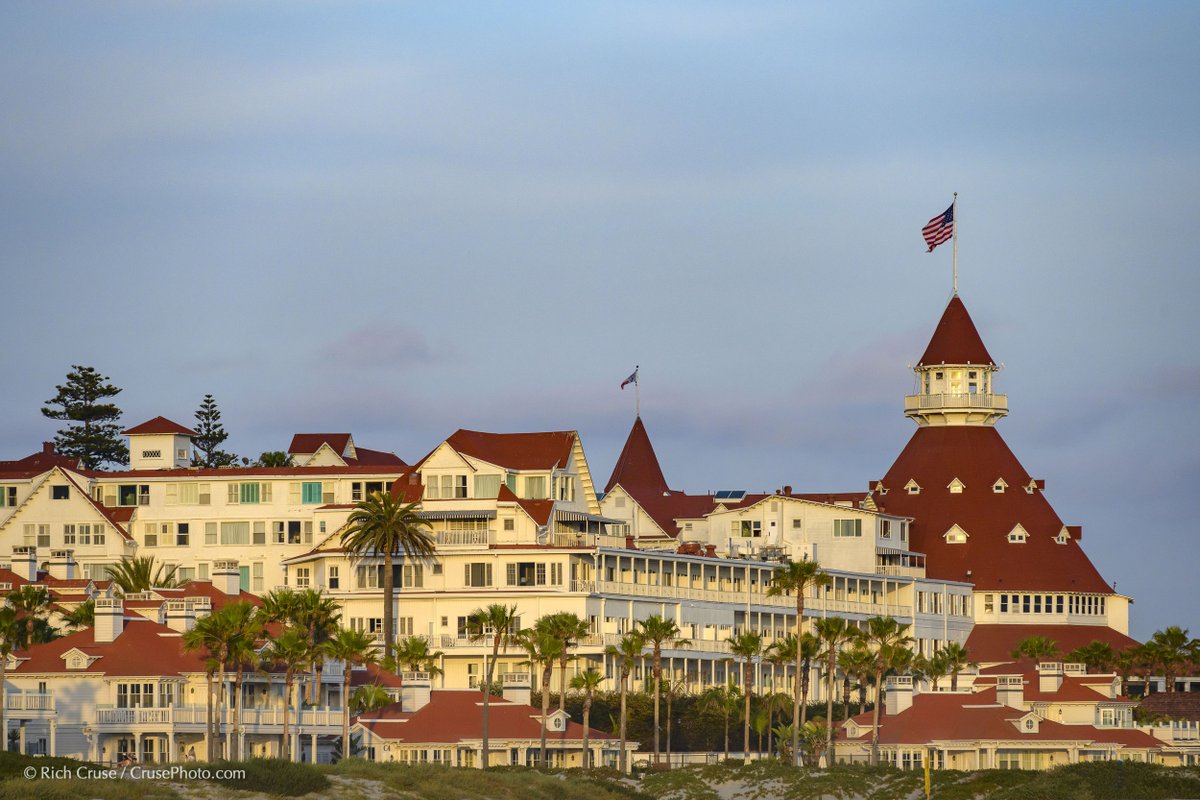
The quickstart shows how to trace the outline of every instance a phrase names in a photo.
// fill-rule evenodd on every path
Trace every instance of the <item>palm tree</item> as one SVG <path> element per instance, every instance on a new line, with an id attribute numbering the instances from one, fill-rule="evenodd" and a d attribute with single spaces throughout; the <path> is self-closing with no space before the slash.
<path id="1" fill-rule="evenodd" d="M 673 723 L 672 706 L 674 698 L 687 694 L 688 684 L 685 676 L 677 681 L 668 680 L 663 694 L 666 700 L 666 756 L 668 765 L 670 764 L 672 748 L 672 729 Z"/>
<path id="2" fill-rule="evenodd" d="M 445 671 L 438 665 L 438 661 L 445 655 L 443 651 L 431 649 L 429 642 L 424 636 L 407 636 L 398 641 L 395 646 L 394 660 L 403 670 L 413 672 L 425 672 L 435 676 L 441 674 Z"/>
<path id="3" fill-rule="evenodd" d="M 393 697 L 381 686 L 374 683 L 361 685 L 354 693 L 350 701 L 351 706 L 356 714 L 360 714 L 366 711 L 375 710 L 393 703 Z M 369 634 L 364 634 L 370 640 Z"/>
<path id="4" fill-rule="evenodd" d="M 1161 652 L 1158 646 L 1151 640 L 1130 648 L 1134 662 L 1136 672 L 1142 675 L 1143 681 L 1142 699 L 1151 695 L 1151 679 L 1153 672 L 1157 670 L 1161 664 Z"/>
<path id="5" fill-rule="evenodd" d="M 565 706 L 566 672 L 567 663 L 574 657 L 570 653 L 571 648 L 577 646 L 578 642 L 590 634 L 589 623 L 571 612 L 558 612 L 537 620 L 537 627 L 560 641 L 562 646 L 559 655 L 559 712 L 563 711 Z"/>
<path id="6" fill-rule="evenodd" d="M 798 642 L 802 639 L 805 596 L 810 587 L 825 586 L 831 582 L 830 576 L 824 572 L 816 561 L 803 560 L 798 562 L 791 562 L 776 569 L 767 593 L 772 596 L 794 594 L 796 598 L 796 616 L 793 634 Z M 802 700 L 807 698 L 807 665 L 802 664 L 802 648 L 797 648 L 795 655 L 795 684 L 793 693 L 794 705 L 792 732 L 792 756 L 794 764 L 799 765 L 799 740 L 803 719 L 806 714 Z"/>
<path id="7" fill-rule="evenodd" d="M 241 712 L 243 701 L 243 681 L 245 670 L 248 665 L 253 669 L 257 656 L 257 641 L 262 631 L 262 620 L 255 606 L 249 602 L 239 601 L 225 606 L 215 614 L 223 618 L 221 627 L 229 633 L 226 648 L 229 660 L 234 665 L 235 677 L 232 708 L 233 759 L 241 758 L 240 730 Z"/>
<path id="8" fill-rule="evenodd" d="M 741 690 L 731 680 L 728 684 L 713 686 L 706 690 L 701 697 L 701 708 L 706 711 L 716 711 L 722 714 L 724 719 L 724 760 L 729 760 L 729 743 L 730 721 L 732 714 L 736 712 L 741 704 Z"/>
<path id="9" fill-rule="evenodd" d="M 950 671 L 950 666 L 940 650 L 932 656 L 916 655 L 913 661 L 914 674 L 930 682 L 932 691 L 938 692 L 940 680 L 946 677 Z"/>
<path id="10" fill-rule="evenodd" d="M 295 626 L 300 613 L 300 593 L 293 589 L 285 588 L 271 590 L 262 596 L 262 604 L 259 609 L 264 622 L 272 622 L 287 626 Z"/>
<path id="11" fill-rule="evenodd" d="M 744 739 L 743 756 L 748 760 L 750 751 L 750 716 L 753 674 L 753 659 L 760 657 L 762 653 L 762 635 L 752 631 L 747 631 L 727 640 L 731 652 L 735 657 L 744 659 L 743 670 L 744 700 Z"/>
<path id="12" fill-rule="evenodd" d="M 349 734 L 350 706 L 349 700 L 353 666 L 375 663 L 374 639 L 365 632 L 348 629 L 340 629 L 321 645 L 323 653 L 326 657 L 343 663 L 343 684 L 342 695 L 343 717 L 342 748 L 343 759 L 353 757 Z"/>
<path id="13" fill-rule="evenodd" d="M 896 618 L 875 616 L 867 620 L 865 628 L 862 633 L 862 639 L 865 645 L 870 648 L 874 657 L 875 699 L 871 745 L 871 766 L 878 766 L 879 728 L 879 720 L 882 698 L 882 678 L 884 673 L 896 664 L 898 650 L 907 652 L 907 647 L 912 640 L 907 634 L 909 624 L 897 622 Z"/>
<path id="14" fill-rule="evenodd" d="M 949 643 L 942 648 L 940 652 L 946 662 L 951 678 L 951 692 L 958 692 L 958 676 L 965 669 L 977 669 L 979 665 L 970 660 L 969 653 L 966 647 L 958 643 Z"/>
<path id="15" fill-rule="evenodd" d="M 1100 673 L 1106 673 L 1112 669 L 1116 662 L 1117 654 L 1109 643 L 1095 640 L 1072 651 L 1064 657 L 1067 662 L 1083 663 L 1089 672 Z"/>
<path id="16" fill-rule="evenodd" d="M 0 750 L 7 752 L 8 746 L 8 736 L 7 721 L 5 714 L 6 694 L 2 691 L 5 684 L 5 673 L 10 655 L 23 644 L 26 636 L 27 626 L 13 607 L 5 605 L 0 605 Z"/>
<path id="17" fill-rule="evenodd" d="M 539 760 L 539 764 L 543 769 L 549 766 L 547 747 L 547 726 L 549 707 L 549 693 L 554 664 L 561 654 L 563 647 L 562 640 L 535 626 L 535 628 L 521 631 L 517 638 L 518 644 L 526 651 L 528 659 L 525 663 L 532 667 L 541 667 L 541 706 L 542 716 Z"/>
<path id="18" fill-rule="evenodd" d="M 1014 658 L 1027 658 L 1032 659 L 1053 658 L 1058 656 L 1060 651 L 1056 642 L 1044 636 L 1030 636 L 1020 640 L 1010 654 Z"/>
<path id="19" fill-rule="evenodd" d="M 623 774 L 627 772 L 627 754 L 626 750 L 627 732 L 627 701 L 628 679 L 637 661 L 641 658 L 644 647 L 644 642 L 639 631 L 623 634 L 616 645 L 609 645 L 606 649 L 606 655 L 614 658 L 619 669 L 620 703 L 620 720 L 619 724 L 620 734 L 619 770 Z"/>
<path id="20" fill-rule="evenodd" d="M 48 620 L 51 598 L 46 587 L 38 585 L 25 585 L 7 594 L 7 604 L 12 607 L 23 622 L 26 639 L 24 645 L 45 643 L 58 638 L 58 634 Z"/>
<path id="21" fill-rule="evenodd" d="M 223 683 L 224 669 L 228 653 L 221 648 L 224 634 L 218 617 L 211 614 L 197 620 L 195 625 L 182 635 L 182 644 L 185 651 L 204 651 L 207 678 L 206 682 L 207 694 L 206 757 L 210 761 L 215 758 L 219 739 L 217 732 L 217 723 L 214 713 L 214 680 L 219 673 Z"/>
<path id="22" fill-rule="evenodd" d="M 592 761 L 589 746 L 590 722 L 590 715 L 595 691 L 602 685 L 605 679 L 603 674 L 590 667 L 587 671 L 574 675 L 570 683 L 571 688 L 583 691 L 584 699 L 582 708 L 583 722 L 582 744 L 583 758 L 583 768 L 587 769 L 592 766 Z"/>
<path id="23" fill-rule="evenodd" d="M 1170 626 L 1165 629 L 1154 633 L 1150 641 L 1156 648 L 1159 662 L 1163 668 L 1166 692 L 1176 692 L 1175 677 L 1180 667 L 1192 658 L 1200 647 L 1200 640 L 1189 638 L 1189 631 L 1178 626 Z"/>
<path id="24" fill-rule="evenodd" d="M 73 631 L 88 627 L 94 626 L 95 622 L 95 604 L 93 599 L 90 599 L 78 605 L 73 609 L 62 613 L 62 619 L 64 624 Z"/>
<path id="25" fill-rule="evenodd" d="M 176 588 L 180 583 L 176 578 L 177 566 L 158 563 L 153 556 L 123 556 L 119 562 L 109 568 L 109 576 L 114 585 L 124 595 L 148 591 L 155 588 Z"/>
<path id="26" fill-rule="evenodd" d="M 639 622 L 639 631 L 646 645 L 651 648 L 653 669 L 654 687 L 654 765 L 659 764 L 660 746 L 660 704 L 662 669 L 662 650 L 664 642 L 670 642 L 677 648 L 688 644 L 689 640 L 680 638 L 681 631 L 676 621 L 654 614 Z"/>
<path id="27" fill-rule="evenodd" d="M 1138 667 L 1137 647 L 1128 647 L 1117 654 L 1114 663 L 1114 667 L 1120 678 L 1120 693 L 1122 697 L 1129 697 L 1129 679 Z"/>
<path id="28" fill-rule="evenodd" d="M 865 709 L 865 695 L 869 677 L 872 671 L 873 663 L 873 656 L 865 646 L 857 645 L 841 651 L 838 656 L 838 664 L 846 678 L 846 687 L 844 692 L 845 716 L 849 717 L 849 683 L 852 679 L 857 682 L 860 692 L 859 714 Z"/>
<path id="29" fill-rule="evenodd" d="M 393 560 L 400 555 L 415 561 L 430 561 L 436 557 L 436 549 L 433 538 L 427 531 L 431 524 L 418 515 L 419 503 L 401 504 L 388 494 L 372 493 L 368 498 L 356 504 L 347 519 L 348 525 L 341 535 L 342 546 L 356 559 L 382 555 L 384 562 L 383 588 L 384 600 L 383 632 L 385 647 L 385 657 L 391 657 L 394 631 L 394 593 Z"/>
<path id="30" fill-rule="evenodd" d="M 818 639 L 822 644 L 826 667 L 827 715 L 827 729 L 828 741 L 826 746 L 827 762 L 832 767 L 835 758 L 833 712 L 834 704 L 837 655 L 841 647 L 859 639 L 859 631 L 850 625 L 846 619 L 841 617 L 828 617 L 817 621 L 814 625 Z"/>
<path id="31" fill-rule="evenodd" d="M 309 588 L 296 592 L 296 606 L 293 612 L 292 623 L 300 630 L 306 633 L 312 658 L 311 666 L 313 681 L 309 693 L 309 702 L 315 705 L 319 704 L 320 685 L 324 662 L 321 645 L 337 632 L 340 618 L 340 604 L 335 600 L 324 595 L 316 589 Z"/>
<path id="32" fill-rule="evenodd" d="M 262 654 L 264 661 L 271 666 L 284 669 L 285 675 L 283 738 L 283 751 L 285 760 L 292 761 L 291 743 L 289 732 L 290 711 L 296 675 L 307 667 L 310 662 L 311 656 L 306 638 L 296 629 L 286 629 L 277 637 L 269 637 L 267 645 Z"/>
<path id="33" fill-rule="evenodd" d="M 491 631 L 492 641 L 492 658 L 486 668 L 486 682 L 483 688 L 482 746 L 481 764 L 484 769 L 488 769 L 490 750 L 489 721 L 490 700 L 496 665 L 500 651 L 506 651 L 513 638 L 518 618 L 516 605 L 492 604 L 472 612 L 468 619 L 468 637 L 472 642 L 483 640 Z"/>

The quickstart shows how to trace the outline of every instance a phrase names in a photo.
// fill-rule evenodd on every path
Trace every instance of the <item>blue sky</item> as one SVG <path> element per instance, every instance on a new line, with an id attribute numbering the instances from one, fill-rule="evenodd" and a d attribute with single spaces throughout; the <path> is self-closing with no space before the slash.
<path id="1" fill-rule="evenodd" d="M 1106 577 L 1134 596 L 1133 633 L 1177 623 L 1200 633 L 1190 495 L 1200 478 L 1200 357 L 1196 354 L 1200 201 L 1198 6 L 1182 3 L 1126 4 L 780 3 L 471 4 L 115 2 L 0 6 L 0 257 L 3 261 L 0 455 L 31 453 L 56 427 L 37 412 L 72 363 L 93 364 L 120 385 L 128 425 L 159 414 L 187 423 L 205 392 L 216 395 L 239 453 L 283 448 L 296 430 L 351 430 L 359 443 L 416 459 L 459 426 L 496 430 L 579 429 L 595 474 L 605 479 L 633 418 L 633 397 L 616 386 L 640 363 L 644 417 L 672 483 L 683 489 L 858 489 L 884 473 L 912 431 L 900 409 L 917 359 L 950 293 L 950 247 L 926 255 L 918 230 L 959 191 L 961 292 L 993 355 L 1007 365 L 1000 381 L 1013 411 L 1000 430 L 1068 523 L 1084 525 L 1084 545 Z"/>

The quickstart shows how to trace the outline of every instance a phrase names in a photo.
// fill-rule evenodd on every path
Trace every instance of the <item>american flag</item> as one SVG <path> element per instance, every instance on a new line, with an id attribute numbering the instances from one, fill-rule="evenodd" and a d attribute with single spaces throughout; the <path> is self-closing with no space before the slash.
<path id="1" fill-rule="evenodd" d="M 936 247 L 950 239 L 954 233 L 954 205 L 952 204 L 946 211 L 930 220 L 922 230 L 923 237 L 928 246 L 928 252 L 932 252 Z"/>
<path id="2" fill-rule="evenodd" d="M 628 376 L 620 385 L 622 391 L 625 387 L 625 386 L 631 383 L 637 385 L 638 381 L 638 369 L 635 367 L 635 371 Z"/>

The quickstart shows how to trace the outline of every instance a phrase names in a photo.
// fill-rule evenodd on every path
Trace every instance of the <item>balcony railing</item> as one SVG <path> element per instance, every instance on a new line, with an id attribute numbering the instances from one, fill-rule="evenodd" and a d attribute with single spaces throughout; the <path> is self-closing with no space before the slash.
<path id="1" fill-rule="evenodd" d="M 5 695 L 5 708 L 12 711 L 55 711 L 53 695 L 49 693 L 9 693 Z"/>
<path id="2" fill-rule="evenodd" d="M 479 546 L 486 546 L 496 543 L 496 532 L 492 530 L 464 530 L 462 531 L 439 531 L 434 533 L 436 546 L 444 547 Z"/>
<path id="3" fill-rule="evenodd" d="M 594 590 L 601 593 L 658 598 L 707 601 L 725 603 L 745 601 L 745 590 L 730 590 L 702 589 L 683 586 L 672 586 L 637 584 L 612 581 L 597 581 Z M 899 617 L 908 617 L 912 615 L 911 606 L 880 603 L 867 603 L 832 599 L 806 598 L 806 616 L 819 616 L 825 610 L 837 613 L 862 614 L 869 616 L 888 615 Z M 795 609 L 796 599 L 787 595 L 771 596 L 757 591 L 750 596 L 751 605 L 768 606 L 789 609 Z"/>
<path id="4" fill-rule="evenodd" d="M 101 726 L 119 727 L 165 725 L 205 725 L 207 720 L 207 708 L 203 706 L 179 706 L 158 708 L 96 708 L 96 725 Z M 289 726 L 341 728 L 343 711 L 339 708 L 307 708 L 299 711 L 293 710 L 289 713 Z M 281 707 L 248 707 L 241 709 L 239 724 L 243 729 L 282 728 L 285 710 Z M 231 725 L 234 717 L 234 711 L 228 707 L 217 710 L 216 716 L 220 724 Z"/>
<path id="5" fill-rule="evenodd" d="M 905 397 L 905 411 L 911 411 L 931 409 L 967 408 L 972 409 L 992 410 L 1007 412 L 1008 408 L 1007 396 L 1002 394 L 987 394 L 983 393 L 967 394 L 926 394 L 910 395 Z"/>

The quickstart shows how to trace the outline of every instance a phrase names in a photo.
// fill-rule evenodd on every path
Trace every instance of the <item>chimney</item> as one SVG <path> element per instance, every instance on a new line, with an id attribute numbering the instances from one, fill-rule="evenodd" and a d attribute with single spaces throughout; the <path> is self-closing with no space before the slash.
<path id="1" fill-rule="evenodd" d="M 431 675 L 427 672 L 403 672 L 401 676 L 402 687 L 401 692 L 401 707 L 403 712 L 409 713 L 414 712 L 424 707 L 430 702 L 431 688 Z"/>
<path id="2" fill-rule="evenodd" d="M 48 570 L 50 575 L 55 578 L 65 580 L 73 580 L 76 576 L 76 563 L 73 556 L 73 550 L 69 549 L 52 550 L 50 560 L 48 564 Z"/>
<path id="3" fill-rule="evenodd" d="M 1063 665 L 1059 662 L 1042 662 L 1037 665 L 1037 670 L 1039 677 L 1039 692 L 1046 693 L 1053 693 L 1058 691 L 1062 684 L 1063 678 Z"/>
<path id="4" fill-rule="evenodd" d="M 530 675 L 526 673 L 503 673 L 501 677 L 503 698 L 507 701 L 515 704 L 530 705 L 532 691 L 530 685 Z"/>
<path id="5" fill-rule="evenodd" d="M 225 595 L 236 596 L 240 595 L 240 574 L 238 560 L 223 560 L 213 562 L 211 584 Z"/>
<path id="6" fill-rule="evenodd" d="M 893 716 L 908 710 L 913 705 L 913 680 L 911 675 L 896 675 L 887 678 L 885 682 L 885 711 L 888 716 Z"/>
<path id="7" fill-rule="evenodd" d="M 55 451 L 54 442 L 42 442 L 42 454 L 47 455 L 54 455 Z"/>
<path id="8" fill-rule="evenodd" d="M 192 603 L 186 600 L 169 600 L 166 604 L 166 625 L 172 629 L 181 633 L 191 630 L 195 624 L 195 611 Z"/>
<path id="9" fill-rule="evenodd" d="M 705 549 L 704 556 L 711 558 L 716 558 L 716 546 L 713 544 L 706 544 L 704 549 Z"/>
<path id="10" fill-rule="evenodd" d="M 996 690 L 998 702 L 1005 706 L 1024 711 L 1024 683 L 1023 676 L 998 676 Z"/>
<path id="11" fill-rule="evenodd" d="M 793 491 L 793 487 L 789 485 L 785 485 L 782 489 L 783 495 L 787 496 L 791 495 Z"/>
<path id="12" fill-rule="evenodd" d="M 124 617 L 123 600 L 119 598 L 108 598 L 100 597 L 95 599 L 95 609 L 94 642 L 99 643 L 110 643 L 116 640 L 121 634 L 123 630 Z"/>
<path id="13" fill-rule="evenodd" d="M 11 568 L 13 572 L 24 580 L 32 582 L 37 580 L 37 558 L 36 547 L 20 545 L 12 547 L 12 563 Z"/>

